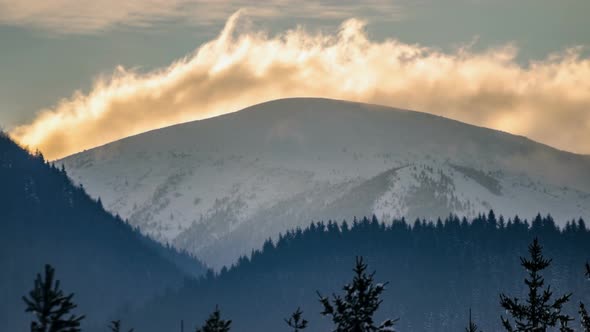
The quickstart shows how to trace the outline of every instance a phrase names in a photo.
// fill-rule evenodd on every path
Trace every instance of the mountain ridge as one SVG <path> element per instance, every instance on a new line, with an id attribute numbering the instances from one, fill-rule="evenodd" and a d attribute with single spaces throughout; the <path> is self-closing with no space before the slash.
<path id="1" fill-rule="evenodd" d="M 237 110 L 222 114 L 200 119 L 175 124 L 152 129 L 147 131 L 128 136 L 117 140 L 96 146 L 55 160 L 57 162 L 65 160 L 95 149 L 99 149 L 114 143 L 124 143 L 131 140 L 143 138 L 143 136 L 152 134 L 162 130 L 166 130 L 181 129 L 186 126 L 190 126 L 200 122 L 216 119 L 230 118 L 237 115 L 238 113 L 249 112 L 261 106 L 284 102 L 295 101 L 324 101 L 362 105 L 366 107 L 378 108 L 382 108 L 388 111 L 402 112 L 418 114 L 460 124 L 493 132 L 497 132 L 534 143 L 556 151 L 583 157 L 590 159 L 590 154 L 584 154 L 560 149 L 544 143 L 531 139 L 526 136 L 512 133 L 498 129 L 493 129 L 488 127 L 472 124 L 430 113 L 414 110 L 398 108 L 375 103 L 367 103 L 337 99 L 317 97 L 290 97 L 271 100 L 250 106 L 243 109 Z"/>

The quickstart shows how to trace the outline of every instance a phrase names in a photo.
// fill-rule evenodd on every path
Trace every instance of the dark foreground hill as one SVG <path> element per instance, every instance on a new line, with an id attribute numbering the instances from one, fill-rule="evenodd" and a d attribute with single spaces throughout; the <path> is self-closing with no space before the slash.
<path id="1" fill-rule="evenodd" d="M 41 155 L 32 155 L 21 148 L 4 135 L 0 135 L 0 317 L 1 331 L 26 331 L 29 326 L 21 297 L 32 288 L 35 274 L 42 271 L 44 264 L 49 263 L 56 267 L 58 276 L 67 292 L 75 292 L 79 310 L 87 314 L 88 318 L 84 325 L 105 324 L 115 311 L 132 307 L 166 289 L 179 287 L 187 276 L 204 271 L 202 265 L 190 257 L 167 248 L 143 236 L 119 218 L 113 216 L 104 210 L 101 203 L 90 198 L 81 187 L 74 186 L 63 171 L 45 163 Z"/>
<path id="2" fill-rule="evenodd" d="M 229 270 L 223 269 L 219 275 L 188 283 L 180 290 L 169 292 L 126 319 L 129 324 L 141 332 L 174 331 L 183 319 L 187 330 L 194 330 L 218 304 L 224 317 L 233 320 L 233 331 L 288 331 L 283 320 L 299 306 L 303 309 L 305 318 L 311 322 L 307 331 L 330 331 L 331 327 L 329 320 L 320 316 L 321 307 L 315 290 L 319 290 L 325 295 L 338 290 L 351 279 L 355 256 L 361 255 L 365 257 L 370 269 L 376 269 L 376 281 L 389 281 L 377 322 L 386 317 L 401 318 L 396 328 L 400 331 L 434 331 L 438 332 L 463 331 L 467 323 L 469 308 L 482 331 L 501 331 L 500 315 L 505 314 L 499 303 L 499 293 L 504 292 L 510 295 L 522 297 L 526 290 L 523 283 L 525 272 L 520 265 L 519 256 L 528 256 L 527 246 L 536 236 L 545 247 L 544 254 L 554 261 L 544 274 L 556 296 L 570 291 L 575 293 L 565 311 L 577 318 L 577 303 L 581 300 L 590 301 L 590 284 L 584 279 L 584 263 L 590 256 L 590 234 L 583 221 L 570 222 L 561 232 L 550 217 L 537 217 L 529 223 L 518 218 L 506 221 L 491 214 L 470 221 L 453 218 L 431 223 L 417 222 L 412 226 L 398 220 L 387 226 L 374 219 L 351 223 L 342 226 L 332 223 L 316 223 L 303 230 L 298 229 L 280 237 L 276 244 L 267 241 L 262 250 L 254 253 L 250 259 L 243 258 Z M 579 328 L 579 321 L 570 325 Z"/>

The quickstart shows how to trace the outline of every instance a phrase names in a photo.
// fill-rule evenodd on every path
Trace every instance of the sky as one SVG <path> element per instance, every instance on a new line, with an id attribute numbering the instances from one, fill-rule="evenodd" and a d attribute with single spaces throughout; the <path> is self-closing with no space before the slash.
<path id="1" fill-rule="evenodd" d="M 557 148 L 590 155 L 590 19 L 590 0 L 360 0 L 287 1 L 219 0 L 46 0 L 0 0 L 0 126 L 24 145 L 41 150 L 51 160 L 142 132 L 174 124 L 219 115 L 272 99 L 297 96 L 325 97 L 375 103 L 427 112 L 528 137 Z"/>

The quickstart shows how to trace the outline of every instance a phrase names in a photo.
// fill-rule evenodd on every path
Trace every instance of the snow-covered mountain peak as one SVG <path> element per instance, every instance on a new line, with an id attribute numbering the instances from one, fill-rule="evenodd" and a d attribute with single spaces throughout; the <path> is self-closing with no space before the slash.
<path id="1" fill-rule="evenodd" d="M 410 218 L 448 215 L 454 213 L 470 216 L 492 208 L 503 214 L 530 217 L 539 213 L 551 213 L 562 223 L 571 218 L 590 217 L 590 158 L 557 150 L 524 138 L 427 114 L 379 106 L 317 98 L 293 98 L 268 102 L 214 118 L 172 126 L 131 137 L 69 157 L 61 161 L 75 181 L 81 182 L 92 195 L 101 197 L 104 205 L 158 239 L 192 251 L 212 266 L 231 263 L 238 255 L 248 253 L 265 239 L 293 227 L 326 218 L 339 219 L 374 214 L 391 218 L 402 216 Z"/>

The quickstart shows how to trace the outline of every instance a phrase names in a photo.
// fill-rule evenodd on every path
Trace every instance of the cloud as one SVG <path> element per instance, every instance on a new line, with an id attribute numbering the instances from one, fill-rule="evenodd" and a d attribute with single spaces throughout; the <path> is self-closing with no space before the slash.
<path id="1" fill-rule="evenodd" d="M 344 0 L 318 0 L 295 2 L 287 0 L 269 0 L 265 1 L 251 0 L 91 0 L 18 0 L 0 0 L 0 24 L 48 29 L 53 32 L 67 34 L 85 34 L 101 32 L 119 26 L 146 27 L 166 21 L 177 21 L 197 25 L 211 25 L 221 23 L 230 15 L 240 9 L 249 8 L 249 15 L 256 17 L 275 18 L 288 17 L 309 19 L 338 20 L 360 14 L 364 17 L 381 20 L 395 20 L 400 18 L 401 12 L 397 5 L 389 0 L 366 0 L 362 1 Z"/>
<path id="2" fill-rule="evenodd" d="M 92 90 L 87 94 L 77 93 L 52 108 L 41 111 L 31 123 L 11 130 L 11 135 L 25 145 L 40 148 L 51 160 L 147 130 L 235 111 L 254 104 L 274 99 L 297 96 L 325 97 L 381 104 L 428 112 L 466 122 L 519 134 L 562 149 L 583 153 L 590 153 L 590 59 L 581 57 L 579 49 L 571 49 L 522 66 L 516 61 L 517 49 L 512 45 L 476 52 L 468 46 L 448 52 L 395 40 L 373 41 L 366 35 L 363 22 L 355 19 L 345 21 L 336 34 L 310 33 L 301 27 L 272 36 L 262 31 L 241 29 L 240 14 L 231 16 L 219 37 L 202 45 L 191 55 L 155 72 L 141 74 L 121 68 L 111 77 L 97 80 Z"/>

